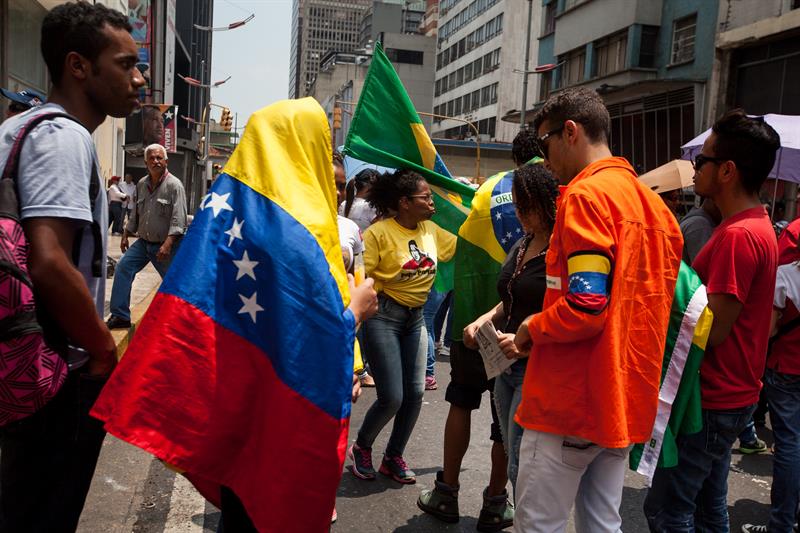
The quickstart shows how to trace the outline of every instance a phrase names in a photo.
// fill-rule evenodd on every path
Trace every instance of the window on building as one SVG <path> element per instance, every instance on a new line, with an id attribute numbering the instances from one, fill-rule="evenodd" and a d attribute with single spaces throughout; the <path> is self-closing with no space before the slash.
<path id="1" fill-rule="evenodd" d="M 480 90 L 477 90 L 472 92 L 472 109 L 475 110 L 479 109 L 482 105 L 480 99 Z"/>
<path id="2" fill-rule="evenodd" d="M 497 95 L 498 83 L 493 83 L 489 88 L 489 100 L 491 104 L 493 104 L 497 102 Z"/>
<path id="3" fill-rule="evenodd" d="M 423 65 L 424 54 L 423 51 L 388 48 L 386 50 L 386 54 L 389 60 L 396 63 L 419 65 Z"/>
<path id="4" fill-rule="evenodd" d="M 545 5 L 544 10 L 543 26 L 542 35 L 547 35 L 554 32 L 556 27 L 557 0 L 552 0 L 551 2 Z"/>
<path id="5" fill-rule="evenodd" d="M 480 57 L 473 62 L 473 74 L 475 78 L 479 77 L 482 70 L 482 57 Z"/>
<path id="6" fill-rule="evenodd" d="M 444 115 L 451 116 L 453 115 L 454 106 L 454 102 L 455 101 L 451 100 L 447 102 L 446 109 L 448 111 Z"/>
<path id="7" fill-rule="evenodd" d="M 673 29 L 671 63 L 674 64 L 692 61 L 694 58 L 696 27 L 697 17 L 696 14 L 674 21 Z"/>
<path id="8" fill-rule="evenodd" d="M 472 105 L 471 98 L 471 93 L 468 93 L 462 97 L 463 105 L 463 111 L 466 113 L 472 110 L 471 103 Z"/>
<path id="9" fill-rule="evenodd" d="M 585 2 L 590 1 L 588 0 L 565 0 L 564 7 L 565 11 L 577 6 Z"/>
<path id="10" fill-rule="evenodd" d="M 559 63 L 564 63 L 561 79 L 563 87 L 571 86 L 584 80 L 586 52 L 585 47 L 581 47 L 566 54 L 559 58 Z"/>
<path id="11" fill-rule="evenodd" d="M 468 64 L 464 66 L 464 81 L 465 83 L 471 81 L 473 78 L 473 65 L 472 63 L 468 63 Z"/>
<path id="12" fill-rule="evenodd" d="M 544 101 L 548 98 L 552 88 L 552 79 L 553 71 L 549 71 L 542 74 L 540 78 L 540 83 L 539 100 Z"/>
<path id="13" fill-rule="evenodd" d="M 481 106 L 486 106 L 491 104 L 490 87 L 491 86 L 486 86 L 481 89 Z"/>
<path id="14" fill-rule="evenodd" d="M 638 66 L 644 68 L 651 68 L 655 67 L 655 59 L 657 47 L 658 33 L 658 27 L 654 26 L 642 26 L 641 40 L 639 54 L 639 59 Z"/>
<path id="15" fill-rule="evenodd" d="M 462 101 L 461 97 L 459 97 L 454 100 L 454 106 L 453 115 L 458 115 L 462 114 Z"/>
<path id="16" fill-rule="evenodd" d="M 627 30 L 626 30 L 595 43 L 595 59 L 594 72 L 596 76 L 600 77 L 608 75 L 625 69 L 627 64 L 626 60 L 627 48 Z"/>

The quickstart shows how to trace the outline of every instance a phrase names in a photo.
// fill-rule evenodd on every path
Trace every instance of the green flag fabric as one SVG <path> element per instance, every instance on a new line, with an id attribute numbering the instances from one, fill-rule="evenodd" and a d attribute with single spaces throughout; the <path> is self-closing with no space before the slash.
<path id="1" fill-rule="evenodd" d="M 634 445 L 629 457 L 630 468 L 645 476 L 650 484 L 657 467 L 673 467 L 678 465 L 678 452 L 675 439 L 678 435 L 696 433 L 702 429 L 702 415 L 699 371 L 713 320 L 713 314 L 709 308 L 706 290 L 695 271 L 685 263 L 681 261 L 670 317 L 663 363 L 658 409 L 651 438 L 648 443 Z"/>
<path id="2" fill-rule="evenodd" d="M 474 192 L 472 188 L 453 179 L 435 149 L 402 83 L 378 42 L 374 50 L 370 67 L 349 129 L 344 148 L 346 154 L 366 162 L 386 167 L 412 169 L 426 178 L 434 195 L 436 211 L 433 221 L 454 235 L 467 217 Z M 436 285 L 437 290 L 444 292 L 452 289 L 453 266 L 451 262 L 439 264 Z"/>

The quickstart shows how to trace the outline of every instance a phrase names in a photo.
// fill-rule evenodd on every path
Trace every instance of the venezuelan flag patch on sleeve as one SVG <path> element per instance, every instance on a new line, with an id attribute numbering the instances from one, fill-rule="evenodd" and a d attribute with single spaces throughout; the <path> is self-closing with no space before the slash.
<path id="1" fill-rule="evenodd" d="M 611 260 L 606 256 L 592 251 L 574 253 L 569 257 L 568 262 L 569 287 L 566 297 L 567 302 L 575 309 L 591 314 L 600 314 L 608 304 L 609 286 L 609 277 L 611 270 Z"/>

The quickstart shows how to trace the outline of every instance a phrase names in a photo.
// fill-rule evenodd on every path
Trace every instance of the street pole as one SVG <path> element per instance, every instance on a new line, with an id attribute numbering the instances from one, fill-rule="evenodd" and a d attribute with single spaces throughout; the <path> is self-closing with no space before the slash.
<path id="1" fill-rule="evenodd" d="M 526 37 L 526 43 L 523 76 L 523 83 L 521 109 L 520 120 L 520 129 L 523 130 L 527 128 L 526 117 L 526 112 L 527 100 L 529 67 L 532 18 L 532 8 L 533 0 L 528 0 L 528 15 Z"/>

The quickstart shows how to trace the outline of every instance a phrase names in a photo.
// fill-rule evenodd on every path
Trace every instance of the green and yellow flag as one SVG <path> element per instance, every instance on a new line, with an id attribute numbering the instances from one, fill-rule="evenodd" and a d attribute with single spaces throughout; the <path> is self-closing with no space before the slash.
<path id="1" fill-rule="evenodd" d="M 360 160 L 385 167 L 410 169 L 420 173 L 426 178 L 434 195 L 436 214 L 433 219 L 439 226 L 455 235 L 467 217 L 474 192 L 472 188 L 453 179 L 435 149 L 399 77 L 378 42 L 375 47 L 370 67 L 349 130 L 344 149 L 345 153 Z M 452 288 L 453 263 L 440 263 L 436 284 L 438 290 L 444 292 Z"/>
<path id="2" fill-rule="evenodd" d="M 702 429 L 702 417 L 700 379 L 699 372 L 713 321 L 713 314 L 709 308 L 706 290 L 699 277 L 685 262 L 681 262 L 671 309 L 662 369 L 662 374 L 657 413 L 651 437 L 648 443 L 634 445 L 629 457 L 630 468 L 647 477 L 649 486 L 657 467 L 673 467 L 678 465 L 678 454 L 676 439 L 677 435 L 696 433 Z"/>

